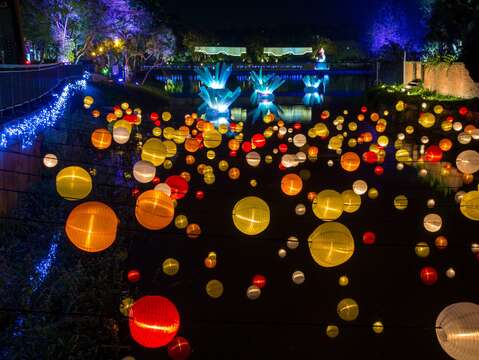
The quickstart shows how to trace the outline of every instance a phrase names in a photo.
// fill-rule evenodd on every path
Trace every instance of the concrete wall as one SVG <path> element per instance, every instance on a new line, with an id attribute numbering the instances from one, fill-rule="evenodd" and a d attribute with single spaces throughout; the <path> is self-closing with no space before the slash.
<path id="1" fill-rule="evenodd" d="M 479 83 L 475 83 L 470 76 L 468 71 L 463 63 L 454 63 L 450 65 L 443 63 L 436 65 L 424 65 L 419 62 L 406 62 L 405 75 L 405 84 L 416 79 L 422 80 L 423 84 L 425 88 L 436 92 L 443 95 L 450 95 L 468 99 L 470 98 L 479 97 Z"/>

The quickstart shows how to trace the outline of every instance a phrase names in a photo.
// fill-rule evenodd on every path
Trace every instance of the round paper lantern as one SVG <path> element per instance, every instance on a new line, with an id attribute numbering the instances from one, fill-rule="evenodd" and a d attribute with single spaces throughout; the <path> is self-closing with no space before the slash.
<path id="1" fill-rule="evenodd" d="M 106 149 L 111 145 L 112 139 L 112 135 L 108 130 L 104 128 L 99 128 L 101 129 L 97 129 L 92 133 L 91 138 L 92 145 L 99 150 Z"/>
<path id="2" fill-rule="evenodd" d="M 252 140 L 251 138 L 253 145 L 257 148 L 263 148 L 266 144 L 266 140 L 263 134 L 256 134 L 254 136 L 253 134 Z"/>
<path id="3" fill-rule="evenodd" d="M 255 300 L 259 298 L 261 294 L 261 289 L 255 285 L 252 285 L 247 288 L 247 292 L 246 292 L 248 299 L 253 300 Z"/>
<path id="4" fill-rule="evenodd" d="M 92 179 L 90 175 L 87 171 L 80 167 L 76 166 L 70 166 L 63 169 L 57 174 L 56 179 L 56 187 L 58 194 L 67 200 L 73 201 L 82 199 L 88 196 L 92 189 Z"/>
<path id="5" fill-rule="evenodd" d="M 140 195 L 137 200 L 135 210 L 135 215 L 139 223 L 146 228 L 152 230 L 159 230 L 164 228 L 170 224 L 174 216 L 174 208 L 173 201 L 167 195 L 162 192 L 153 190 L 148 190 Z"/>
<path id="6" fill-rule="evenodd" d="M 303 215 L 306 213 L 306 207 L 305 205 L 300 203 L 301 204 L 296 205 L 295 210 L 296 215 L 302 216 Z"/>
<path id="7" fill-rule="evenodd" d="M 341 275 L 338 281 L 338 284 L 343 287 L 348 285 L 349 283 L 349 278 L 347 276 L 343 275 L 342 277 Z"/>
<path id="8" fill-rule="evenodd" d="M 138 282 L 140 280 L 141 276 L 140 271 L 136 269 L 131 269 L 133 270 L 128 271 L 127 278 L 129 282 L 134 283 Z"/>
<path id="9" fill-rule="evenodd" d="M 302 189 L 303 185 L 303 183 L 301 177 L 295 174 L 288 174 L 284 176 L 283 177 L 281 181 L 281 189 L 286 195 L 290 196 L 294 196 L 300 193 Z"/>
<path id="10" fill-rule="evenodd" d="M 479 153 L 474 150 L 465 150 L 458 155 L 456 159 L 456 166 L 462 173 L 467 174 L 472 174 L 476 173 L 479 169 Z"/>
<path id="11" fill-rule="evenodd" d="M 453 279 L 454 278 L 456 274 L 454 268 L 448 268 L 446 271 L 446 276 L 451 279 Z"/>
<path id="12" fill-rule="evenodd" d="M 218 280 L 211 280 L 207 283 L 206 287 L 206 291 L 208 295 L 212 298 L 217 298 L 221 297 L 224 291 L 224 288 L 222 283 Z"/>
<path id="13" fill-rule="evenodd" d="M 421 269 L 420 274 L 420 278 L 422 282 L 426 285 L 432 285 L 436 283 L 438 279 L 438 275 L 436 270 L 432 267 L 426 266 Z"/>
<path id="14" fill-rule="evenodd" d="M 154 188 L 155 191 L 160 191 L 164 193 L 168 196 L 172 195 L 171 194 L 171 189 L 169 185 L 165 183 L 158 183 Z"/>
<path id="15" fill-rule="evenodd" d="M 114 211 L 110 207 L 100 202 L 92 201 L 80 204 L 71 211 L 67 219 L 65 227 L 66 234 L 70 241 L 78 248 L 87 252 L 97 252 L 105 250 L 112 245 L 116 238 L 117 228 L 119 221 Z"/>
<path id="16" fill-rule="evenodd" d="M 151 162 L 154 166 L 158 166 L 162 164 L 165 160 L 167 156 L 167 150 L 165 146 L 160 139 L 156 138 L 149 138 L 145 143 L 142 148 L 141 156 L 142 160 Z"/>
<path id="17" fill-rule="evenodd" d="M 340 217 L 343 211 L 344 204 L 342 196 L 337 192 L 333 190 L 324 190 L 317 194 L 317 195 L 313 201 L 312 208 L 315 215 L 320 219 L 324 221 L 330 221 L 335 220 Z"/>
<path id="18" fill-rule="evenodd" d="M 150 162 L 148 161 L 141 160 L 136 162 L 133 168 L 133 175 L 136 180 L 141 183 L 147 183 L 151 181 L 152 181 L 156 174 L 156 169 L 154 165 Z"/>
<path id="19" fill-rule="evenodd" d="M 128 142 L 130 137 L 130 132 L 127 128 L 123 127 L 115 127 L 112 132 L 113 134 L 113 139 L 116 143 L 120 144 L 124 144 Z"/>
<path id="20" fill-rule="evenodd" d="M 360 157 L 354 152 L 345 152 L 341 157 L 340 162 L 341 166 L 345 171 L 352 172 L 356 171 L 359 168 L 360 164 Z"/>
<path id="21" fill-rule="evenodd" d="M 359 307 L 356 301 L 350 298 L 345 298 L 338 303 L 337 308 L 337 312 L 340 318 L 345 321 L 353 321 L 358 317 L 359 313 Z"/>
<path id="22" fill-rule="evenodd" d="M 416 244 L 415 248 L 415 252 L 418 257 L 424 258 L 428 257 L 430 253 L 430 249 L 428 244 L 425 242 L 420 242 Z"/>
<path id="23" fill-rule="evenodd" d="M 186 339 L 182 337 L 175 337 L 168 345 L 167 351 L 170 358 L 174 359 L 175 360 L 184 360 L 188 358 L 190 356 L 191 352 L 191 347 L 187 339 Z"/>
<path id="24" fill-rule="evenodd" d="M 404 210 L 407 208 L 408 204 L 408 200 L 406 196 L 404 195 L 399 195 L 394 198 L 394 207 L 399 210 Z"/>
<path id="25" fill-rule="evenodd" d="M 43 159 L 43 163 L 45 167 L 51 168 L 55 167 L 58 163 L 58 159 L 56 155 L 54 154 L 46 154 Z"/>
<path id="26" fill-rule="evenodd" d="M 425 128 L 430 128 L 433 126 L 434 126 L 436 119 L 433 113 L 424 113 L 420 115 L 419 120 L 419 124 L 423 126 Z"/>
<path id="27" fill-rule="evenodd" d="M 306 144 L 307 143 L 307 139 L 305 135 L 303 134 L 296 134 L 293 138 L 293 143 L 296 147 L 300 148 Z"/>
<path id="28" fill-rule="evenodd" d="M 356 212 L 360 208 L 361 204 L 361 197 L 355 193 L 354 192 L 353 190 L 346 190 L 341 193 L 341 194 L 343 201 L 343 209 L 345 212 L 352 213 Z"/>
<path id="29" fill-rule="evenodd" d="M 384 326 L 382 322 L 381 321 L 377 321 L 373 323 L 372 328 L 373 332 L 377 334 L 379 334 L 383 333 L 384 329 Z"/>
<path id="30" fill-rule="evenodd" d="M 180 266 L 179 261 L 173 258 L 167 258 L 162 264 L 162 270 L 166 275 L 173 276 L 177 274 L 179 270 Z"/>
<path id="31" fill-rule="evenodd" d="M 442 218 L 437 214 L 429 214 L 424 217 L 423 224 L 425 228 L 428 232 L 438 232 L 442 227 Z"/>
<path id="32" fill-rule="evenodd" d="M 237 229 L 243 233 L 249 235 L 256 235 L 264 231 L 268 227 L 270 220 L 270 210 L 266 202 L 259 198 L 254 196 L 250 196 L 242 199 L 237 202 L 234 207 L 232 213 L 233 222 Z"/>
<path id="33" fill-rule="evenodd" d="M 299 245 L 299 240 L 298 238 L 294 236 L 289 236 L 287 242 L 287 247 L 290 249 L 296 249 Z"/>
<path id="34" fill-rule="evenodd" d="M 429 162 L 437 162 L 441 161 L 443 155 L 442 151 L 440 147 L 435 145 L 431 145 L 426 149 L 424 159 Z"/>
<path id="35" fill-rule="evenodd" d="M 258 167 L 261 161 L 261 157 L 260 154 L 254 151 L 250 151 L 252 152 L 247 153 L 246 158 L 247 164 L 253 167 Z"/>
<path id="36" fill-rule="evenodd" d="M 436 246 L 438 250 L 443 250 L 447 248 L 448 242 L 447 238 L 445 236 L 439 235 L 441 236 L 436 237 L 435 242 L 435 246 Z"/>
<path id="37" fill-rule="evenodd" d="M 460 201 L 460 210 L 464 216 L 472 220 L 479 221 L 479 191 L 470 191 L 462 196 L 462 198 Z"/>
<path id="38" fill-rule="evenodd" d="M 367 183 L 363 180 L 355 180 L 353 184 L 353 191 L 358 195 L 362 195 L 366 193 L 368 189 L 368 187 Z"/>
<path id="39" fill-rule="evenodd" d="M 339 328 L 335 325 L 328 325 L 326 329 L 326 335 L 330 338 L 336 338 L 339 334 Z"/>
<path id="40" fill-rule="evenodd" d="M 256 274 L 258 275 L 253 276 L 252 280 L 252 284 L 257 286 L 257 287 L 261 289 L 265 287 L 266 283 L 266 277 L 260 274 Z"/>
<path id="41" fill-rule="evenodd" d="M 129 315 L 130 318 L 129 323 L 130 333 L 133 339 L 139 344 L 148 348 L 157 348 L 167 345 L 175 337 L 180 325 L 180 318 L 176 306 L 169 300 L 161 296 L 144 296 L 136 301 L 131 308 Z"/>
<path id="42" fill-rule="evenodd" d="M 194 239 L 198 238 L 201 234 L 201 228 L 198 224 L 192 223 L 193 224 L 189 224 L 186 228 L 186 231 L 187 235 L 190 239 Z"/>
<path id="43" fill-rule="evenodd" d="M 181 199 L 185 197 L 187 193 L 189 188 L 188 183 L 183 177 L 176 175 L 172 176 L 169 176 L 165 182 L 170 186 L 171 190 L 171 197 L 175 199 Z"/>
<path id="44" fill-rule="evenodd" d="M 354 240 L 352 234 L 346 226 L 336 222 L 328 222 L 318 226 L 309 237 L 308 240 L 310 251 L 313 258 L 320 266 L 327 267 L 333 267 L 341 265 L 350 259 L 354 252 Z"/>
<path id="45" fill-rule="evenodd" d="M 305 282 L 305 276 L 303 272 L 298 270 L 298 271 L 293 272 L 292 276 L 292 280 L 294 284 L 299 285 Z"/>
<path id="46" fill-rule="evenodd" d="M 474 360 L 479 358 L 479 326 L 479 305 L 472 303 L 463 302 L 450 305 L 443 309 L 436 319 L 436 334 L 439 342 L 444 351 L 450 356 L 455 359 L 468 360 Z"/>
<path id="47" fill-rule="evenodd" d="M 215 148 L 219 146 L 220 146 L 222 140 L 222 136 L 219 132 L 214 129 L 207 131 L 203 134 L 203 142 L 206 148 Z"/>

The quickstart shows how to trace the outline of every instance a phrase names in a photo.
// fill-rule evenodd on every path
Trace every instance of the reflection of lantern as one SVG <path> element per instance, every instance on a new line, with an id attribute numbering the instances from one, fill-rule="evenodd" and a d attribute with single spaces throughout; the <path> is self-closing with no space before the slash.
<path id="1" fill-rule="evenodd" d="M 167 156 L 167 150 L 164 144 L 159 139 L 155 138 L 149 138 L 145 143 L 142 148 L 141 156 L 142 160 L 151 162 L 154 166 L 158 166 L 162 164 L 165 160 Z"/>
<path id="2" fill-rule="evenodd" d="M 100 150 L 105 149 L 107 149 L 111 144 L 112 140 L 112 136 L 110 132 L 106 129 L 102 128 L 98 129 L 97 129 L 92 133 L 91 137 L 91 141 L 94 147 Z"/>
<path id="3" fill-rule="evenodd" d="M 238 201 L 233 208 L 232 215 L 233 221 L 236 227 L 243 233 L 249 235 L 256 235 L 262 232 L 268 227 L 270 220 L 270 210 L 266 202 L 257 197 L 249 196 Z"/>
<path id="4" fill-rule="evenodd" d="M 43 159 L 43 163 L 46 167 L 50 168 L 54 167 L 58 164 L 58 160 L 56 155 L 54 154 L 46 154 Z"/>
<path id="5" fill-rule="evenodd" d="M 349 260 L 349 258 L 354 254 L 354 240 L 352 234 L 346 226 L 336 222 L 330 222 L 319 225 L 308 238 L 310 251 L 313 258 L 320 266 L 327 267 L 334 267 L 340 265 Z"/>
<path id="6" fill-rule="evenodd" d="M 174 213 L 174 206 L 172 200 L 167 195 L 162 192 L 153 190 L 147 190 L 138 197 L 135 210 L 135 215 L 139 223 L 146 228 L 152 230 L 157 230 L 162 229 L 169 225 L 173 219 Z"/>
<path id="7" fill-rule="evenodd" d="M 455 359 L 468 360 L 475 360 L 479 358 L 479 305 L 472 303 L 462 302 L 450 305 L 443 309 L 436 319 L 436 334 L 439 342 L 444 351 L 450 356 Z"/>
<path id="8" fill-rule="evenodd" d="M 162 269 L 165 274 L 171 276 L 173 276 L 177 274 L 179 270 L 180 265 L 178 261 L 176 259 L 172 258 L 167 258 L 162 264 Z"/>
<path id="9" fill-rule="evenodd" d="M 303 185 L 302 179 L 297 175 L 295 174 L 288 174 L 284 176 L 283 177 L 281 181 L 281 189 L 285 194 L 290 196 L 294 196 L 300 193 L 302 189 Z"/>
<path id="10" fill-rule="evenodd" d="M 89 252 L 98 252 L 106 249 L 115 241 L 116 237 L 117 228 L 119 221 L 115 213 L 111 208 L 104 204 L 96 201 L 92 201 L 83 203 L 75 207 L 68 216 L 65 227 L 65 231 L 70 241 L 77 247 L 82 250 Z"/>
<path id="11" fill-rule="evenodd" d="M 353 172 L 357 170 L 359 168 L 360 164 L 360 159 L 358 155 L 356 153 L 352 152 L 346 152 L 346 153 L 342 155 L 340 161 L 341 167 L 345 170 L 349 172 Z"/>
<path id="12" fill-rule="evenodd" d="M 336 219 L 340 217 L 343 211 L 343 207 L 344 205 L 342 196 L 337 192 L 333 190 L 324 190 L 317 194 L 317 195 L 313 202 L 312 208 L 315 215 L 319 218 L 324 221 L 331 221 Z"/>
<path id="13" fill-rule="evenodd" d="M 338 303 L 337 308 L 337 312 L 340 318 L 345 321 L 352 321 L 356 319 L 358 317 L 359 313 L 359 307 L 356 301 L 350 298 L 345 298 Z"/>
<path id="14" fill-rule="evenodd" d="M 211 280 L 207 283 L 206 287 L 206 291 L 209 296 L 216 299 L 217 298 L 221 297 L 224 291 L 224 288 L 222 283 L 218 280 Z"/>
<path id="15" fill-rule="evenodd" d="M 159 296 L 144 296 L 135 302 L 130 311 L 129 318 L 130 316 L 129 325 L 131 335 L 136 342 L 145 347 L 150 348 L 156 348 L 167 345 L 175 337 L 180 325 L 180 321 L 179 314 L 174 304 L 166 298 Z"/>
<path id="16" fill-rule="evenodd" d="M 87 171 L 80 167 L 76 166 L 70 166 L 63 169 L 57 174 L 56 179 L 56 188 L 59 195 L 68 200 L 74 201 L 82 199 L 88 196 L 92 189 L 92 180 L 90 175 Z"/>
<path id="17" fill-rule="evenodd" d="M 156 168 L 155 167 L 152 163 L 148 161 L 141 160 L 136 162 L 133 168 L 133 175 L 136 180 L 141 183 L 147 183 L 151 181 L 152 181 L 155 176 L 156 172 Z"/>

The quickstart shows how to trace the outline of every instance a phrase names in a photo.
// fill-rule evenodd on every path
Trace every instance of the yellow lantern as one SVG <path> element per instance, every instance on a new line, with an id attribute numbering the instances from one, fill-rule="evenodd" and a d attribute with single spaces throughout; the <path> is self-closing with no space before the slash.
<path id="1" fill-rule="evenodd" d="M 80 167 L 76 166 L 70 166 L 63 169 L 57 174 L 56 179 L 56 187 L 58 194 L 67 200 L 73 201 L 82 199 L 88 196 L 92 189 L 92 179 L 90 175 L 87 171 Z"/>
<path id="2" fill-rule="evenodd" d="M 338 266 L 348 261 L 353 254 L 355 249 L 353 236 L 347 227 L 337 222 L 328 222 L 318 226 L 308 238 L 309 246 L 311 254 L 316 263 L 324 267 L 333 267 Z"/>
<path id="3" fill-rule="evenodd" d="M 171 199 L 164 193 L 160 191 L 148 190 L 141 194 L 137 199 L 135 211 L 135 215 L 139 223 L 146 228 L 152 230 L 159 230 L 164 228 L 170 224 L 174 216 L 174 205 Z"/>
<path id="4" fill-rule="evenodd" d="M 172 117 L 172 114 L 170 112 L 166 111 L 162 113 L 162 120 L 166 122 L 170 121 Z"/>
<path id="5" fill-rule="evenodd" d="M 382 322 L 381 321 L 377 321 L 373 323 L 372 328 L 373 332 L 377 334 L 379 334 L 383 333 L 384 329 L 384 326 Z"/>
<path id="6" fill-rule="evenodd" d="M 188 220 L 186 216 L 184 215 L 177 215 L 175 218 L 174 222 L 175 226 L 179 229 L 183 229 L 187 227 L 188 223 Z"/>
<path id="7" fill-rule="evenodd" d="M 225 160 L 221 160 L 220 162 L 219 160 L 218 167 L 222 172 L 227 171 L 229 166 L 228 162 Z"/>
<path id="8" fill-rule="evenodd" d="M 358 317 L 359 313 L 359 307 L 356 301 L 350 298 L 345 298 L 338 303 L 337 308 L 337 312 L 340 318 L 345 321 L 353 321 Z"/>
<path id="9" fill-rule="evenodd" d="M 172 258 L 167 258 L 162 264 L 162 268 L 163 272 L 167 275 L 172 276 L 176 275 L 179 271 L 180 264 L 179 263 L 176 259 Z"/>
<path id="10" fill-rule="evenodd" d="M 340 217 L 343 211 L 344 204 L 342 196 L 337 192 L 333 190 L 324 190 L 317 194 L 313 202 L 312 207 L 314 214 L 320 219 L 324 221 L 331 221 L 336 219 Z"/>
<path id="11" fill-rule="evenodd" d="M 335 325 L 328 325 L 326 329 L 326 335 L 330 338 L 336 338 L 339 334 L 339 328 Z"/>
<path id="12" fill-rule="evenodd" d="M 460 210 L 463 215 L 468 218 L 472 220 L 479 221 L 479 191 L 470 191 L 463 195 L 460 204 Z"/>
<path id="13" fill-rule="evenodd" d="M 425 242 L 420 242 L 416 244 L 415 249 L 415 254 L 419 257 L 424 258 L 428 257 L 430 253 L 430 249 L 428 244 Z"/>
<path id="14" fill-rule="evenodd" d="M 151 162 L 154 166 L 158 166 L 162 164 L 165 160 L 167 156 L 167 149 L 163 142 L 156 138 L 149 138 L 145 143 L 142 148 L 141 156 L 142 160 Z M 176 152 L 176 145 L 171 141 L 175 148 L 175 154 Z"/>
<path id="15" fill-rule="evenodd" d="M 203 135 L 203 142 L 206 148 L 215 148 L 219 146 L 220 146 L 222 140 L 222 136 L 219 132 L 214 129 L 206 131 Z"/>
<path id="16" fill-rule="evenodd" d="M 423 126 L 425 128 L 430 128 L 433 126 L 434 126 L 436 119 L 434 115 L 434 114 L 428 112 L 421 114 L 421 116 L 419 118 L 419 124 Z"/>
<path id="17" fill-rule="evenodd" d="M 230 179 L 235 180 L 239 179 L 240 175 L 240 170 L 238 168 L 234 167 L 228 170 L 228 175 Z"/>
<path id="18" fill-rule="evenodd" d="M 341 275 L 338 281 L 339 285 L 343 287 L 348 285 L 349 283 L 349 278 L 347 276 L 343 275 L 342 277 Z"/>
<path id="19" fill-rule="evenodd" d="M 211 280 L 207 283 L 206 287 L 206 291 L 207 293 L 210 297 L 215 299 L 220 297 L 223 293 L 224 289 L 223 284 L 218 280 Z"/>
<path id="20" fill-rule="evenodd" d="M 404 210 L 407 208 L 408 204 L 408 200 L 406 196 L 404 195 L 399 195 L 394 198 L 394 207 L 399 210 Z"/>
<path id="21" fill-rule="evenodd" d="M 119 221 L 114 211 L 106 205 L 100 202 L 90 201 L 81 204 L 75 207 L 68 216 L 65 227 L 65 231 L 70 241 L 78 248 L 87 252 L 97 252 L 105 250 L 112 245 L 116 238 L 117 228 Z"/>
<path id="22" fill-rule="evenodd" d="M 264 231 L 268 227 L 270 220 L 270 209 L 266 202 L 259 198 L 254 196 L 249 196 L 238 201 L 233 208 L 232 215 L 234 225 L 243 233 L 249 235 L 256 235 Z"/>
<path id="23" fill-rule="evenodd" d="M 361 197 L 355 193 L 354 192 L 353 190 L 346 190 L 341 193 L 341 195 L 343 199 L 343 205 L 344 203 L 343 209 L 345 212 L 352 213 L 356 212 L 360 207 L 361 205 Z"/>

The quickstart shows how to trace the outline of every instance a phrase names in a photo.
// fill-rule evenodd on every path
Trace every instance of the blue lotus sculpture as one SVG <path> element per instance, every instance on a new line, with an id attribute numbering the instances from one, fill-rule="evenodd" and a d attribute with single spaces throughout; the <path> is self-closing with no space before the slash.
<path id="1" fill-rule="evenodd" d="M 252 71 L 250 75 L 250 80 L 254 89 L 253 93 L 250 99 L 253 104 L 268 103 L 272 103 L 275 99 L 274 95 L 274 91 L 278 89 L 285 81 L 278 76 L 274 74 L 267 75 L 263 75 L 262 68 L 260 68 L 259 73 Z"/>
<path id="2" fill-rule="evenodd" d="M 213 74 L 207 66 L 200 68 L 195 70 L 198 76 L 200 81 L 207 87 L 213 89 L 226 89 L 226 84 L 232 72 L 232 66 L 225 64 L 217 63 L 214 68 Z"/>

